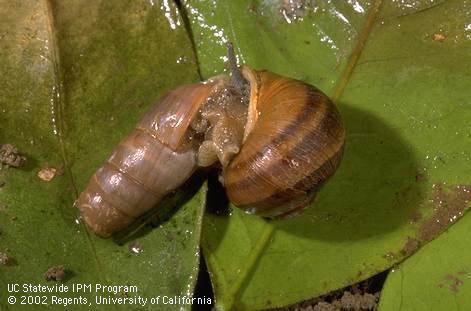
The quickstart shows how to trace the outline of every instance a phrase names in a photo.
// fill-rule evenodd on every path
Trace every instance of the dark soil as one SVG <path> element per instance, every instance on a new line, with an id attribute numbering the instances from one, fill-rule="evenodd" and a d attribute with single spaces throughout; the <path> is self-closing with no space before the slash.
<path id="1" fill-rule="evenodd" d="M 358 311 L 369 310 L 377 310 L 378 307 L 379 295 L 387 275 L 389 271 L 385 271 L 374 276 L 364 281 L 330 293 L 328 294 L 308 301 L 302 302 L 286 308 L 274 309 L 280 311 L 329 311 L 352 310 Z"/>

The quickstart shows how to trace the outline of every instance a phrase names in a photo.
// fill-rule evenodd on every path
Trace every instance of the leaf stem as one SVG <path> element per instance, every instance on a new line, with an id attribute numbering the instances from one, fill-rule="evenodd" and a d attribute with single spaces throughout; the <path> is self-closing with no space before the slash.
<path id="1" fill-rule="evenodd" d="M 335 103 L 342 96 L 343 92 L 347 85 L 349 81 L 355 67 L 363 51 L 372 29 L 376 21 L 382 2 L 382 0 L 376 0 L 373 5 L 369 12 L 366 23 L 362 30 L 360 34 L 356 45 L 352 53 L 344 71 L 341 76 L 340 79 L 335 88 L 333 94 L 331 98 Z"/>
<path id="2" fill-rule="evenodd" d="M 196 64 L 197 69 L 197 73 L 201 81 L 205 80 L 202 74 L 201 69 L 201 65 L 199 60 L 199 56 L 195 39 L 192 27 L 191 22 L 186 6 L 185 0 L 173 0 L 181 17 L 185 30 L 190 41 L 191 47 L 194 57 Z"/>
<path id="3" fill-rule="evenodd" d="M 234 284 L 230 289 L 226 297 L 226 304 L 227 310 L 234 310 L 234 304 L 238 301 L 243 289 L 250 277 L 250 273 L 253 272 L 262 254 L 270 242 L 274 233 L 275 229 L 273 225 L 265 221 L 265 225 L 261 235 L 252 249 L 248 259 L 245 263 L 240 272 Z"/>

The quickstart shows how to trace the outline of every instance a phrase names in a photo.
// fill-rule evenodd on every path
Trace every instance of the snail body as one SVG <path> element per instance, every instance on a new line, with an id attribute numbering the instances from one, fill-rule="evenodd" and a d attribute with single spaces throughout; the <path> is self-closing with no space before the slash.
<path id="1" fill-rule="evenodd" d="M 329 98 L 316 88 L 301 81 L 287 78 L 265 71 L 258 71 L 244 66 L 238 75 L 214 77 L 203 83 L 192 84 L 180 87 L 166 95 L 153 106 L 130 135 L 121 142 L 104 165 L 95 174 L 76 202 L 86 223 L 97 234 L 105 237 L 128 226 L 133 220 L 157 204 L 163 197 L 183 184 L 198 167 L 219 167 L 227 194 L 232 203 L 248 212 L 267 217 L 276 217 L 296 214 L 309 205 L 322 185 L 336 170 L 342 157 L 345 133 L 339 113 Z"/>

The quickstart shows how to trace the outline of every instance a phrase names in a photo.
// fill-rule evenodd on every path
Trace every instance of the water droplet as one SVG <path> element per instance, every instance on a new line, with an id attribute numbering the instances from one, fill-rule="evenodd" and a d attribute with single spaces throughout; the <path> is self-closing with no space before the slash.
<path id="1" fill-rule="evenodd" d="M 178 11 L 175 7 L 172 13 L 172 8 L 169 3 L 169 0 L 163 0 L 162 3 L 161 7 L 160 7 L 163 12 L 164 10 L 164 15 L 169 23 L 171 29 L 175 30 L 179 25 L 180 27 L 180 20 Z M 151 4 L 153 7 L 154 3 L 152 0 L 151 0 Z"/>
<path id="2" fill-rule="evenodd" d="M 143 251 L 142 247 L 139 242 L 135 241 L 129 244 L 129 250 L 133 253 L 137 254 L 142 252 Z"/>

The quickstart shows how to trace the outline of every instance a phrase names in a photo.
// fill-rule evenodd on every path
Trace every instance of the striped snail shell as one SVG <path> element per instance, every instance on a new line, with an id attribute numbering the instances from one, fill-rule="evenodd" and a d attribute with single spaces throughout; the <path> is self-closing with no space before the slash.
<path id="1" fill-rule="evenodd" d="M 343 153 L 345 137 L 345 131 L 338 110 L 326 95 L 316 88 L 301 81 L 288 78 L 265 71 L 257 71 L 244 66 L 242 73 L 250 83 L 250 98 L 248 123 L 242 149 L 224 170 L 224 182 L 228 196 L 232 203 L 248 212 L 267 217 L 285 216 L 297 213 L 309 205 L 322 184 L 335 172 L 340 163 Z"/>
<path id="2" fill-rule="evenodd" d="M 221 176 L 229 198 L 232 203 L 249 213 L 253 213 L 266 217 L 275 217 L 295 214 L 308 206 L 321 186 L 336 171 L 342 157 L 345 137 L 345 131 L 338 111 L 328 97 L 316 88 L 301 81 L 288 78 L 266 71 L 257 71 L 245 66 L 241 69 L 233 65 L 232 76 L 220 75 L 212 78 L 205 82 L 182 86 L 170 92 L 157 102 L 144 117 L 132 133 L 121 142 L 106 162 L 92 177 L 87 187 L 80 195 L 75 204 L 80 209 L 83 219 L 96 234 L 106 237 L 126 227 L 134 220 L 157 204 L 165 196 L 183 184 L 198 167 L 215 166 L 221 168 Z"/>

